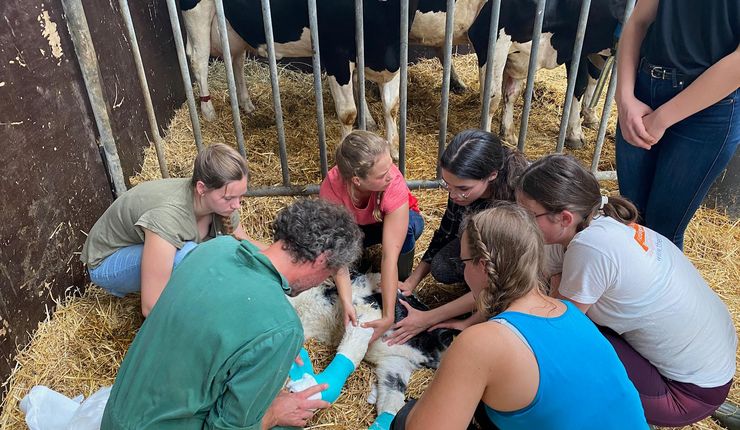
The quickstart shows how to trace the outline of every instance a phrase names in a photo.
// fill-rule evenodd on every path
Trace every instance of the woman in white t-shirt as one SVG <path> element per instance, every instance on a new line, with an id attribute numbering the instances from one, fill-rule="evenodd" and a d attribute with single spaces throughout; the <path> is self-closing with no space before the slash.
<path id="1" fill-rule="evenodd" d="M 570 156 L 551 155 L 535 162 L 523 173 L 517 187 L 517 202 L 533 214 L 547 243 L 562 245 L 565 249 L 561 281 L 552 294 L 570 300 L 602 328 L 602 332 L 614 347 L 641 397 L 648 422 L 660 426 L 684 426 L 707 417 L 721 405 L 728 395 L 736 365 L 737 335 L 726 306 L 708 286 L 694 266 L 672 242 L 659 234 L 636 223 L 637 212 L 633 204 L 621 197 L 602 197 L 597 179 Z"/>

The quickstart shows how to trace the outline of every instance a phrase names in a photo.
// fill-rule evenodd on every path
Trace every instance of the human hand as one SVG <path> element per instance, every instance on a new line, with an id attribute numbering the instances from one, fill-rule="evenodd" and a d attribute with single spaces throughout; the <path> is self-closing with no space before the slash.
<path id="1" fill-rule="evenodd" d="M 356 311 L 352 303 L 346 304 L 342 303 L 343 313 L 343 322 L 345 327 L 350 323 L 356 327 L 358 323 L 357 320 Z"/>
<path id="2" fill-rule="evenodd" d="M 650 145 L 653 145 L 659 142 L 668 127 L 661 121 L 659 113 L 659 109 L 647 115 L 643 118 L 643 123 L 647 132 L 656 140 Z"/>
<path id="3" fill-rule="evenodd" d="M 399 281 L 398 284 L 398 289 L 402 294 L 404 296 L 408 296 L 412 295 L 413 291 L 416 286 L 416 285 L 411 282 L 409 280 L 405 281 Z"/>
<path id="4" fill-rule="evenodd" d="M 405 301 L 400 299 L 400 303 L 407 309 L 408 313 L 407 317 L 398 322 L 393 326 L 394 332 L 389 336 L 388 345 L 401 344 L 405 343 L 413 337 L 428 328 L 430 325 L 427 318 L 429 314 L 427 311 L 421 311 L 414 308 Z"/>
<path id="5" fill-rule="evenodd" d="M 262 422 L 263 424 L 262 429 L 269 429 L 277 426 L 298 427 L 304 427 L 309 419 L 312 417 L 316 409 L 322 409 L 330 407 L 330 403 L 323 400 L 309 400 L 310 397 L 327 389 L 328 384 L 320 384 L 311 387 L 299 392 L 293 393 L 286 391 L 281 391 L 272 403 L 266 412 Z"/>
<path id="6" fill-rule="evenodd" d="M 373 328 L 374 332 L 369 344 L 371 344 L 385 334 L 391 327 L 394 321 L 393 316 L 388 316 L 390 317 L 385 317 L 364 323 L 363 322 L 362 327 L 367 328 Z"/>
<path id="7" fill-rule="evenodd" d="M 648 132 L 644 123 L 643 118 L 653 112 L 652 108 L 642 102 L 632 95 L 627 97 L 621 98 L 617 101 L 617 105 L 619 117 L 619 126 L 622 134 L 626 141 L 632 145 L 644 149 L 649 150 L 652 145 L 658 141 Z"/>

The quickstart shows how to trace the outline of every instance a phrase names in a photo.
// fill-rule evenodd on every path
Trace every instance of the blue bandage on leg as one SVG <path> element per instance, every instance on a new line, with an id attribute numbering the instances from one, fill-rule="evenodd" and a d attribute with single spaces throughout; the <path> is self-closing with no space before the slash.
<path id="1" fill-rule="evenodd" d="M 291 368 L 289 372 L 289 378 L 294 381 L 300 380 L 304 374 L 315 375 L 313 367 L 311 361 L 307 352 L 305 348 L 301 348 L 299 355 L 303 361 L 303 366 L 299 366 L 294 362 L 292 363 Z"/>
<path id="2" fill-rule="evenodd" d="M 389 412 L 382 412 L 371 425 L 368 430 L 389 430 L 392 422 L 395 416 Z"/>
<path id="3" fill-rule="evenodd" d="M 317 383 L 322 384 L 324 383 L 330 385 L 327 389 L 321 393 L 321 399 L 332 403 L 337 400 L 344 385 L 348 377 L 355 369 L 353 362 L 343 354 L 339 353 L 335 357 L 323 372 L 315 376 Z"/>

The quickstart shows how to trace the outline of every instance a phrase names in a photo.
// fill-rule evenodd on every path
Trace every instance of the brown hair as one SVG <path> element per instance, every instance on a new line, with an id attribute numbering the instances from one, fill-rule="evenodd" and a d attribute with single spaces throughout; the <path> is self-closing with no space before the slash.
<path id="1" fill-rule="evenodd" d="M 627 199 L 617 196 L 608 196 L 608 202 L 602 207 L 602 196 L 598 182 L 591 172 L 582 167 L 580 163 L 571 156 L 556 154 L 552 154 L 536 161 L 522 174 L 517 185 L 517 191 L 522 193 L 536 201 L 545 208 L 548 212 L 557 213 L 567 210 L 575 214 L 581 215 L 583 219 L 577 226 L 576 231 L 580 231 L 587 227 L 592 219 L 601 209 L 605 215 L 625 224 L 635 223 L 639 215 L 635 206 Z"/>
<path id="2" fill-rule="evenodd" d="M 234 181 L 238 181 L 248 176 L 248 172 L 246 161 L 242 155 L 232 147 L 220 143 L 216 143 L 208 146 L 199 152 L 195 159 L 194 163 L 193 174 L 191 178 L 191 186 L 195 187 L 200 180 L 208 189 L 217 189 L 222 187 L 228 183 Z M 224 234 L 233 234 L 235 229 L 231 221 L 231 217 L 221 217 L 221 221 L 223 226 Z"/>
<path id="3" fill-rule="evenodd" d="M 540 276 L 544 258 L 544 245 L 540 230 L 528 212 L 524 209 L 511 202 L 497 202 L 495 206 L 472 215 L 466 220 L 463 232 L 468 240 L 470 255 L 474 262 L 484 261 L 488 276 L 488 287 L 482 290 L 477 301 L 478 310 L 488 317 L 496 315 L 507 309 L 514 301 L 522 297 L 534 289 L 542 290 Z"/>
<path id="4" fill-rule="evenodd" d="M 353 131 L 344 138 L 336 150 L 335 161 L 341 176 L 350 186 L 351 191 L 351 181 L 353 177 L 366 178 L 369 172 L 373 167 L 378 156 L 388 153 L 389 155 L 391 147 L 388 141 L 371 132 L 359 130 Z M 382 217 L 380 211 L 380 207 L 383 193 L 379 191 L 376 195 L 375 207 L 373 211 L 373 216 L 377 222 L 382 222 Z"/>

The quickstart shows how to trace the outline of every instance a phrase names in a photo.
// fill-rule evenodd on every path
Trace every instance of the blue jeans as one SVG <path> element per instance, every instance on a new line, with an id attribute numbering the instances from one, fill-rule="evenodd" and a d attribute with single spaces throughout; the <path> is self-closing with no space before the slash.
<path id="1" fill-rule="evenodd" d="M 143 247 L 143 243 L 122 248 L 104 259 L 95 269 L 89 269 L 89 272 L 91 281 L 115 296 L 122 297 L 130 293 L 139 292 L 141 289 L 141 266 Z M 177 266 L 187 254 L 195 248 L 198 244 L 189 241 L 185 243 L 183 247 L 176 251 L 174 261 L 173 268 Z"/>
<path id="2" fill-rule="evenodd" d="M 713 183 L 730 161 L 740 141 L 740 90 L 736 90 L 728 96 L 711 106 L 675 124 L 667 129 L 661 140 L 648 151 L 631 145 L 625 140 L 618 126 L 616 140 L 616 160 L 620 193 L 635 203 L 643 218 L 643 224 L 669 239 L 682 249 L 685 229 Z M 635 88 L 635 97 L 655 110 L 685 88 L 686 84 L 653 78 L 641 69 L 638 73 Z"/>
<path id="3" fill-rule="evenodd" d="M 417 212 L 413 210 L 409 210 L 409 222 L 406 237 L 401 250 L 402 255 L 414 249 L 416 240 L 419 238 L 423 231 L 424 227 L 424 221 L 422 216 Z M 373 223 L 375 224 L 364 225 L 360 227 L 364 234 L 363 247 L 366 248 L 381 243 L 382 239 L 383 223 Z"/>

